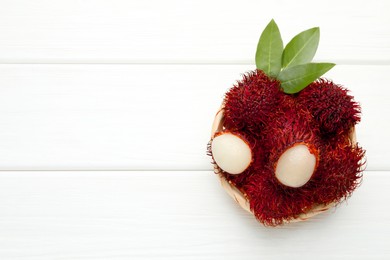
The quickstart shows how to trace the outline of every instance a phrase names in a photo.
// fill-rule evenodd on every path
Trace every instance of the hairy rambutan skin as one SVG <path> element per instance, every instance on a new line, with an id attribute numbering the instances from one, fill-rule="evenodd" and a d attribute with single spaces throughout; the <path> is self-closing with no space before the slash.
<path id="1" fill-rule="evenodd" d="M 308 212 L 314 206 L 314 201 L 307 188 L 293 188 L 285 186 L 279 183 L 274 176 L 273 168 L 267 167 L 263 167 L 261 171 L 249 177 L 243 188 L 245 194 L 249 197 L 250 207 L 256 218 L 262 223 L 267 226 L 274 226 L 279 225 L 297 218 L 300 214 Z"/>
<path id="2" fill-rule="evenodd" d="M 322 155 L 326 158 L 331 158 L 331 160 L 324 160 L 319 166 L 311 181 L 313 186 L 316 187 L 312 192 L 313 199 L 318 203 L 325 204 L 332 202 L 336 203 L 348 198 L 352 193 L 360 184 L 365 163 L 364 159 L 365 151 L 358 145 L 352 146 L 347 142 L 345 143 L 339 143 L 339 145 L 335 146 L 328 145 L 323 148 Z"/>
<path id="3" fill-rule="evenodd" d="M 244 75 L 242 80 L 240 81 L 225 94 L 224 104 L 225 110 L 225 119 L 224 126 L 229 129 L 248 131 L 255 135 L 260 135 L 262 128 L 271 120 L 270 116 L 275 114 L 274 109 L 278 107 L 278 104 L 282 103 L 285 97 L 280 89 L 280 82 L 270 78 L 260 70 L 255 70 Z"/>
<path id="4" fill-rule="evenodd" d="M 360 121 L 361 108 L 359 104 L 353 100 L 352 96 L 348 94 L 348 90 L 330 81 L 322 79 L 320 79 L 311 84 L 300 92 L 297 94 L 297 103 L 311 111 L 314 118 L 318 121 L 322 133 L 335 135 L 347 131 Z"/>
<path id="5" fill-rule="evenodd" d="M 286 94 L 281 90 L 279 82 L 269 78 L 261 71 L 257 70 L 244 75 L 243 80 L 239 82 L 226 93 L 224 101 L 224 112 L 223 131 L 235 133 L 247 140 L 253 155 L 253 160 L 247 169 L 240 174 L 233 175 L 223 171 L 213 160 L 215 172 L 219 174 L 240 191 L 249 201 L 251 211 L 262 224 L 269 226 L 276 226 L 293 220 L 302 214 L 309 213 L 312 208 L 321 205 L 330 205 L 346 200 L 359 185 L 362 177 L 365 151 L 357 144 L 352 141 L 350 135 L 356 123 L 360 122 L 360 107 L 348 93 L 346 89 L 329 81 L 321 79 L 311 84 L 299 93 L 292 95 Z M 316 166 L 310 180 L 302 186 L 297 188 L 285 186 L 276 179 L 275 172 L 278 160 L 285 150 L 298 144 L 304 144 L 316 158 Z M 211 140 L 208 147 L 208 153 L 212 157 Z"/>

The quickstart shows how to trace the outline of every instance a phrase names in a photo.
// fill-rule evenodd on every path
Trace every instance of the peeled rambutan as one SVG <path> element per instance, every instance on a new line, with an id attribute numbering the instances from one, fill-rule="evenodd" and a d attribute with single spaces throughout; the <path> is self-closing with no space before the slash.
<path id="1" fill-rule="evenodd" d="M 218 165 L 216 159 L 217 154 L 213 154 L 212 144 L 210 141 L 208 148 L 208 154 L 213 157 L 213 161 L 215 172 L 220 174 L 224 176 L 227 180 L 234 183 L 237 188 L 241 188 L 242 184 L 246 182 L 246 178 L 252 174 L 253 169 L 253 165 L 256 161 L 256 164 L 262 162 L 265 157 L 264 151 L 263 147 L 259 144 L 254 136 L 242 131 L 240 132 L 225 130 L 216 133 L 214 138 L 228 134 L 234 135 L 244 140 L 244 142 L 248 145 L 251 152 L 251 162 L 245 170 L 238 174 L 232 174 L 226 171 Z M 232 149 L 236 150 L 238 149 L 233 147 Z"/>

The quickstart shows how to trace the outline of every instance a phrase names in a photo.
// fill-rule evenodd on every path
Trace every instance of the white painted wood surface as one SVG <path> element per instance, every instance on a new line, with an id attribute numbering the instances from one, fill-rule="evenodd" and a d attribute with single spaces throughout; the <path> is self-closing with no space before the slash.
<path id="1" fill-rule="evenodd" d="M 2 0 L 0 11 L 0 61 L 8 63 L 129 63 L 174 63 L 178 62 L 191 63 L 252 63 L 259 35 L 271 18 L 276 18 L 286 42 L 303 29 L 317 26 L 321 26 L 321 42 L 316 59 L 335 61 L 339 64 L 345 62 L 377 62 L 388 63 L 390 56 L 389 17 L 390 2 L 386 0 L 374 1 L 359 0 L 349 1 L 328 0 L 321 5 L 310 0 L 296 1 L 283 0 L 263 1 L 255 0 L 225 1 L 191 0 L 187 1 L 169 0 L 130 1 L 126 0 Z"/>
<path id="2" fill-rule="evenodd" d="M 390 180 L 389 142 L 390 87 L 390 2 L 386 0 L 372 1 L 344 1 L 330 0 L 322 4 L 307 0 L 297 1 L 278 0 L 270 1 L 143 0 L 0 0 L 0 260 L 92 259 L 390 259 L 390 191 L 387 187 Z M 349 88 L 363 107 L 363 119 L 357 130 L 358 140 L 367 150 L 368 165 L 363 184 L 346 204 L 303 223 L 298 223 L 279 228 L 264 228 L 225 194 L 211 170 L 210 159 L 204 155 L 212 121 L 225 92 L 246 71 L 254 69 L 254 53 L 260 32 L 272 17 L 280 26 L 285 44 L 294 35 L 304 29 L 316 26 L 321 26 L 321 41 L 315 61 L 330 61 L 339 64 L 325 76 Z"/>
<path id="3" fill-rule="evenodd" d="M 331 210 L 305 222 L 292 224 L 278 228 L 264 228 L 248 213 L 240 208 L 224 191 L 211 171 L 175 172 L 0 172 L 0 259 L 35 259 L 39 260 L 66 259 L 267 259 L 322 259 L 390 259 L 390 219 L 388 183 L 390 182 L 390 172 L 366 172 L 363 183 L 347 203 L 343 203 L 335 210 Z"/>

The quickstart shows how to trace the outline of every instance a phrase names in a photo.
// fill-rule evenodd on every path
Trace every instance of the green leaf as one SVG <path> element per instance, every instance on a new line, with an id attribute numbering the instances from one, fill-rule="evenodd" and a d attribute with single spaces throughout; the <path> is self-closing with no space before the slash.
<path id="1" fill-rule="evenodd" d="M 299 92 L 322 75 L 328 71 L 336 65 L 332 63 L 308 63 L 306 64 L 298 65 L 293 67 L 287 68 L 280 72 L 278 78 L 281 82 L 281 86 L 285 93 L 291 94 Z"/>
<path id="2" fill-rule="evenodd" d="M 256 65 L 257 69 L 264 71 L 264 73 L 271 77 L 276 77 L 279 73 L 281 69 L 282 62 L 283 44 L 279 29 L 277 25 L 273 19 L 272 19 L 262 33 L 259 40 L 256 53 Z"/>
<path id="3" fill-rule="evenodd" d="M 291 67 L 302 64 L 311 62 L 317 50 L 319 42 L 320 36 L 320 31 L 318 27 L 315 27 L 302 32 L 297 35 L 287 44 L 283 53 L 283 67 L 286 68 Z"/>

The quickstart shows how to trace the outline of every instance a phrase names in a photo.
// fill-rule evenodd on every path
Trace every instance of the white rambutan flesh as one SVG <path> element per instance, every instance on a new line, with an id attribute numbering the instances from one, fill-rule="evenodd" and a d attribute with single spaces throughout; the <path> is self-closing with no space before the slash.
<path id="1" fill-rule="evenodd" d="M 307 146 L 303 144 L 299 144 L 285 150 L 278 160 L 275 171 L 275 175 L 278 180 L 284 185 L 297 188 L 302 186 L 308 182 L 313 174 L 315 169 L 316 163 L 316 158 L 314 154 L 312 154 Z"/>
<path id="2" fill-rule="evenodd" d="M 239 174 L 246 170 L 250 164 L 252 160 L 252 152 L 247 142 L 237 135 L 230 133 L 224 133 L 215 137 L 212 142 L 211 147 L 212 155 L 215 162 L 222 170 L 228 173 L 233 174 Z"/>

